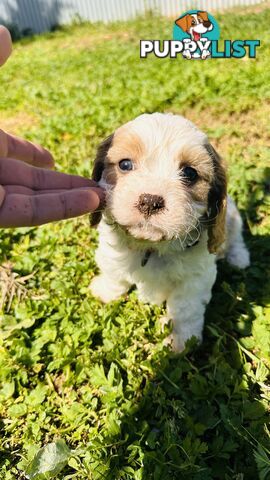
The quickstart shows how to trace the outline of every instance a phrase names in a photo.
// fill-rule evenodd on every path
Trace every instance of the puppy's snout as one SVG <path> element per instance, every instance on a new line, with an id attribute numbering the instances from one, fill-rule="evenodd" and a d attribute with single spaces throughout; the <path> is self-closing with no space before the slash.
<path id="1" fill-rule="evenodd" d="M 139 198 L 137 205 L 136 205 L 138 209 L 143 215 L 147 217 L 152 215 L 158 213 L 164 209 L 165 205 L 165 201 L 163 197 L 158 195 L 146 194 L 142 194 Z"/>
<path id="2" fill-rule="evenodd" d="M 211 22 L 209 21 L 204 21 L 203 23 L 204 27 L 209 28 L 211 26 Z"/>

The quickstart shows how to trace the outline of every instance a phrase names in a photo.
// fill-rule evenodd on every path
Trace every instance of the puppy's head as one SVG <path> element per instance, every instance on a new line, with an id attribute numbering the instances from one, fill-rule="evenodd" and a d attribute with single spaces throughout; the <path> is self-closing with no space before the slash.
<path id="1" fill-rule="evenodd" d="M 204 228 L 208 228 L 208 243 L 209 251 L 215 253 L 224 240 L 226 189 L 226 178 L 224 169 L 220 158 L 208 141 L 206 136 L 189 121 L 178 115 L 154 113 L 142 115 L 121 127 L 112 135 L 102 143 L 98 150 L 92 177 L 103 186 L 107 192 L 105 215 L 127 233 L 136 239 L 151 243 L 178 239 L 186 244 L 199 235 Z M 94 216 L 92 224 L 100 219 Z"/>

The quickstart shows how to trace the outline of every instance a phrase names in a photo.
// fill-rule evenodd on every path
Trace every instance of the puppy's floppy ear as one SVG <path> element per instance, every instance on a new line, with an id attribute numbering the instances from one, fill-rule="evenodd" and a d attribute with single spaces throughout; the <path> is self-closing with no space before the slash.
<path id="1" fill-rule="evenodd" d="M 92 179 L 97 182 L 101 181 L 102 174 L 105 167 L 105 162 L 108 151 L 112 144 L 114 134 L 112 134 L 104 140 L 99 146 L 97 150 L 97 152 L 92 173 Z M 97 211 L 99 212 L 93 212 L 91 216 L 90 217 L 90 224 L 92 227 L 97 226 L 100 221 L 102 216 L 102 211 Z"/>
<path id="2" fill-rule="evenodd" d="M 97 182 L 101 181 L 102 174 L 105 167 L 105 161 L 108 151 L 112 144 L 114 134 L 112 134 L 106 138 L 98 147 L 97 152 L 94 163 L 94 165 L 92 173 L 92 179 Z"/>
<path id="3" fill-rule="evenodd" d="M 226 214 L 227 186 L 226 173 L 221 158 L 211 144 L 206 144 L 205 147 L 212 160 L 214 175 L 208 195 L 208 219 L 209 223 L 208 232 L 208 249 L 210 253 L 217 253 L 219 248 L 225 240 Z"/>
<path id="4" fill-rule="evenodd" d="M 202 18 L 203 21 L 209 21 L 208 14 L 206 11 L 198 11 L 198 13 L 197 13 L 200 18 Z"/>
<path id="5" fill-rule="evenodd" d="M 189 20 L 190 14 L 188 14 L 176 20 L 175 23 L 178 26 L 186 33 L 190 26 L 189 23 L 190 23 Z"/>

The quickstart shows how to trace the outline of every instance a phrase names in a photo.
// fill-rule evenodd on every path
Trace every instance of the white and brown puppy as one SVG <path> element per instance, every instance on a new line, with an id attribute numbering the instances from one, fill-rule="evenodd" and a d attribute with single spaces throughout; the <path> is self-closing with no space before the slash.
<path id="1" fill-rule="evenodd" d="M 243 241 L 241 218 L 233 202 L 229 200 L 227 210 L 226 175 L 221 159 L 209 142 L 206 136 L 189 121 L 179 115 L 154 113 L 142 115 L 117 129 L 115 133 L 105 140 L 98 149 L 93 176 L 107 191 L 107 201 L 99 227 L 99 244 L 96 254 L 96 260 L 101 272 L 91 282 L 91 292 L 105 302 L 112 301 L 126 292 L 133 284 L 137 286 L 139 300 L 160 305 L 166 300 L 168 318 L 173 321 L 173 333 L 170 339 L 175 350 L 182 350 L 186 340 L 194 335 L 201 340 L 206 306 L 211 297 L 211 290 L 216 278 L 216 254 L 225 255 L 231 263 L 243 268 L 249 265 L 249 255 Z M 100 222 L 101 213 L 92 216 L 92 224 Z"/>

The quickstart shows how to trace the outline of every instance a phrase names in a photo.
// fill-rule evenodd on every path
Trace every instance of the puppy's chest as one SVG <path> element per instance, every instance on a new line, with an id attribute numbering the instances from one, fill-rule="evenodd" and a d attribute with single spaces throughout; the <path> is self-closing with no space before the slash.
<path id="1" fill-rule="evenodd" d="M 147 280 L 152 282 L 155 284 L 160 281 L 170 281 L 178 280 L 185 275 L 185 260 L 178 255 L 159 255 L 157 252 L 148 250 L 133 253 L 133 267 L 131 271 L 132 276 L 134 276 L 136 280 Z"/>
<path id="2" fill-rule="evenodd" d="M 129 266 L 130 279 L 135 283 L 139 281 L 150 283 L 154 286 L 163 285 L 167 283 L 171 285 L 177 283 L 186 282 L 190 279 L 206 275 L 208 271 L 216 268 L 215 263 L 215 256 L 208 253 L 204 245 L 204 239 L 201 244 L 195 246 L 182 251 L 172 251 L 161 254 L 155 251 L 150 252 L 144 251 L 138 251 L 130 253 L 129 257 L 131 262 Z"/>

